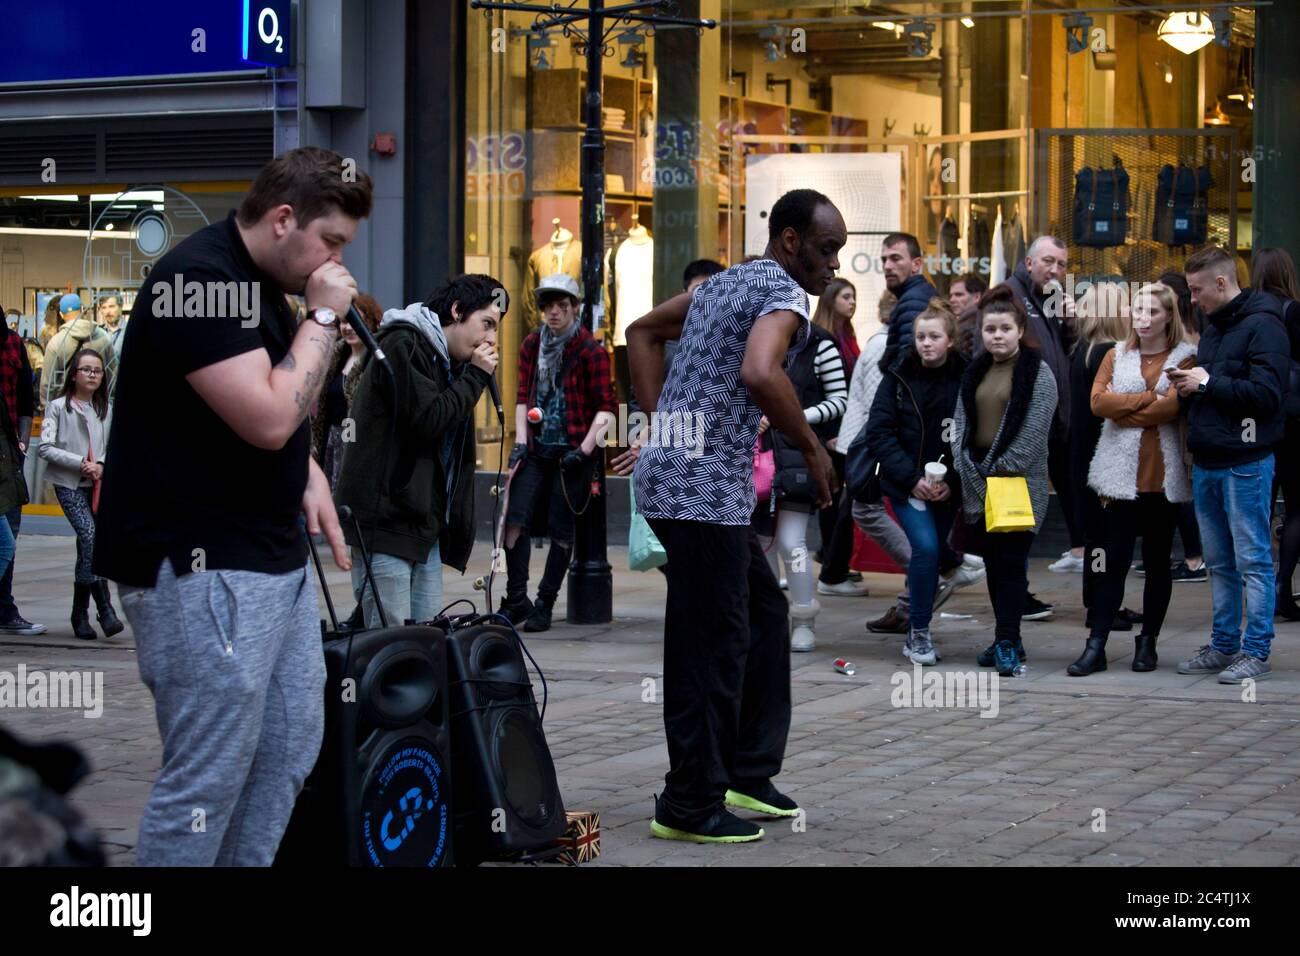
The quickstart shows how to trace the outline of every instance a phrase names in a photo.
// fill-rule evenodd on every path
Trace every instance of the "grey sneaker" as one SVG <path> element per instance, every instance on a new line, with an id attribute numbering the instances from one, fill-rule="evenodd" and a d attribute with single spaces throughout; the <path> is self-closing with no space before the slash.
<path id="1" fill-rule="evenodd" d="M 1218 651 L 1211 645 L 1207 644 L 1201 647 L 1193 657 L 1179 663 L 1177 673 L 1185 675 L 1217 673 L 1222 671 L 1234 662 L 1235 657 Z"/>
<path id="2" fill-rule="evenodd" d="M 1272 675 L 1271 665 L 1267 662 L 1243 653 L 1237 656 L 1218 676 L 1218 682 L 1224 684 L 1240 684 L 1249 679 L 1256 681 L 1269 679 Z"/>
<path id="3" fill-rule="evenodd" d="M 910 635 L 908 643 L 909 650 L 904 650 L 914 664 L 929 665 L 936 664 L 937 656 L 930 632 L 927 628 L 922 630 L 913 630 Z"/>

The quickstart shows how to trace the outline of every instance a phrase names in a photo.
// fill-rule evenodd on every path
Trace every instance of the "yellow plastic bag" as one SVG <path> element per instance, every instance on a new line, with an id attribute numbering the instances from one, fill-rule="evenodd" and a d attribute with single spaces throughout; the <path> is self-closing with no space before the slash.
<path id="1" fill-rule="evenodd" d="M 992 532 L 1033 531 L 1036 525 L 1026 479 L 1020 476 L 988 478 L 985 508 L 986 531 Z"/>

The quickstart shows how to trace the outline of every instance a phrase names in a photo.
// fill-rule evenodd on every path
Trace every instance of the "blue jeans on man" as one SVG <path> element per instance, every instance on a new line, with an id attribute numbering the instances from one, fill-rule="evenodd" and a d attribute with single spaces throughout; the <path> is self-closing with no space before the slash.
<path id="1" fill-rule="evenodd" d="M 1193 468 L 1193 496 L 1212 590 L 1213 612 L 1212 648 L 1230 657 L 1242 652 L 1264 662 L 1269 657 L 1274 630 L 1275 577 L 1270 540 L 1270 511 L 1275 459 L 1271 454 L 1257 461 L 1222 469 Z M 1242 632 L 1243 585 L 1245 589 L 1246 626 Z"/>

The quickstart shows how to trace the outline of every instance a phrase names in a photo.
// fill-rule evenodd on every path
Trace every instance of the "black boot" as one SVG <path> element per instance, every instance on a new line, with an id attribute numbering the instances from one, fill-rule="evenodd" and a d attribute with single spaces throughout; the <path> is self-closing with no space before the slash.
<path id="1" fill-rule="evenodd" d="M 117 616 L 112 604 L 108 580 L 99 577 L 91 588 L 91 592 L 97 607 L 97 618 L 105 637 L 111 637 L 123 631 L 126 627 Z"/>
<path id="2" fill-rule="evenodd" d="M 524 625 L 524 632 L 541 632 L 549 630 L 551 626 L 554 597 L 549 600 L 539 597 L 536 601 Z"/>
<path id="3" fill-rule="evenodd" d="M 507 577 L 507 589 L 505 598 L 501 602 L 498 613 L 505 615 L 516 625 L 522 623 L 529 615 L 533 607 L 527 596 L 527 589 L 529 573 L 529 551 L 531 542 L 527 536 L 521 535 L 512 547 L 506 549 Z"/>
<path id="4" fill-rule="evenodd" d="M 1078 659 L 1066 668 L 1069 676 L 1077 677 L 1086 676 L 1093 673 L 1107 670 L 1107 663 L 1105 655 L 1106 638 L 1099 638 L 1089 637 L 1086 642 L 1085 649 Z"/>
<path id="5" fill-rule="evenodd" d="M 1288 621 L 1300 621 L 1300 608 L 1290 591 L 1289 582 L 1279 582 L 1276 591 L 1276 605 L 1275 614 Z"/>
<path id="6" fill-rule="evenodd" d="M 88 612 L 91 594 L 91 585 L 74 582 L 74 598 L 71 619 L 74 636 L 84 640 L 97 640 L 97 634 L 90 623 Z"/>
<path id="7" fill-rule="evenodd" d="M 1135 639 L 1135 651 L 1131 667 L 1134 672 L 1150 672 L 1156 669 L 1158 660 L 1156 652 L 1157 637 L 1141 633 Z"/>

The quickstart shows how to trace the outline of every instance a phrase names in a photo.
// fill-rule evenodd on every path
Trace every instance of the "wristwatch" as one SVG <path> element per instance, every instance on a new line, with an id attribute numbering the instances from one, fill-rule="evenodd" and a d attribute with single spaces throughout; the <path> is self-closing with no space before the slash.
<path id="1" fill-rule="evenodd" d="M 1207 378 L 1199 383 L 1197 389 L 1198 393 L 1202 394 L 1206 392 L 1208 384 L 1209 378 L 1207 375 Z"/>
<path id="2" fill-rule="evenodd" d="M 308 311 L 307 317 L 321 326 L 327 328 L 337 328 L 338 322 L 338 317 L 334 310 L 326 307 L 322 307 Z"/>

